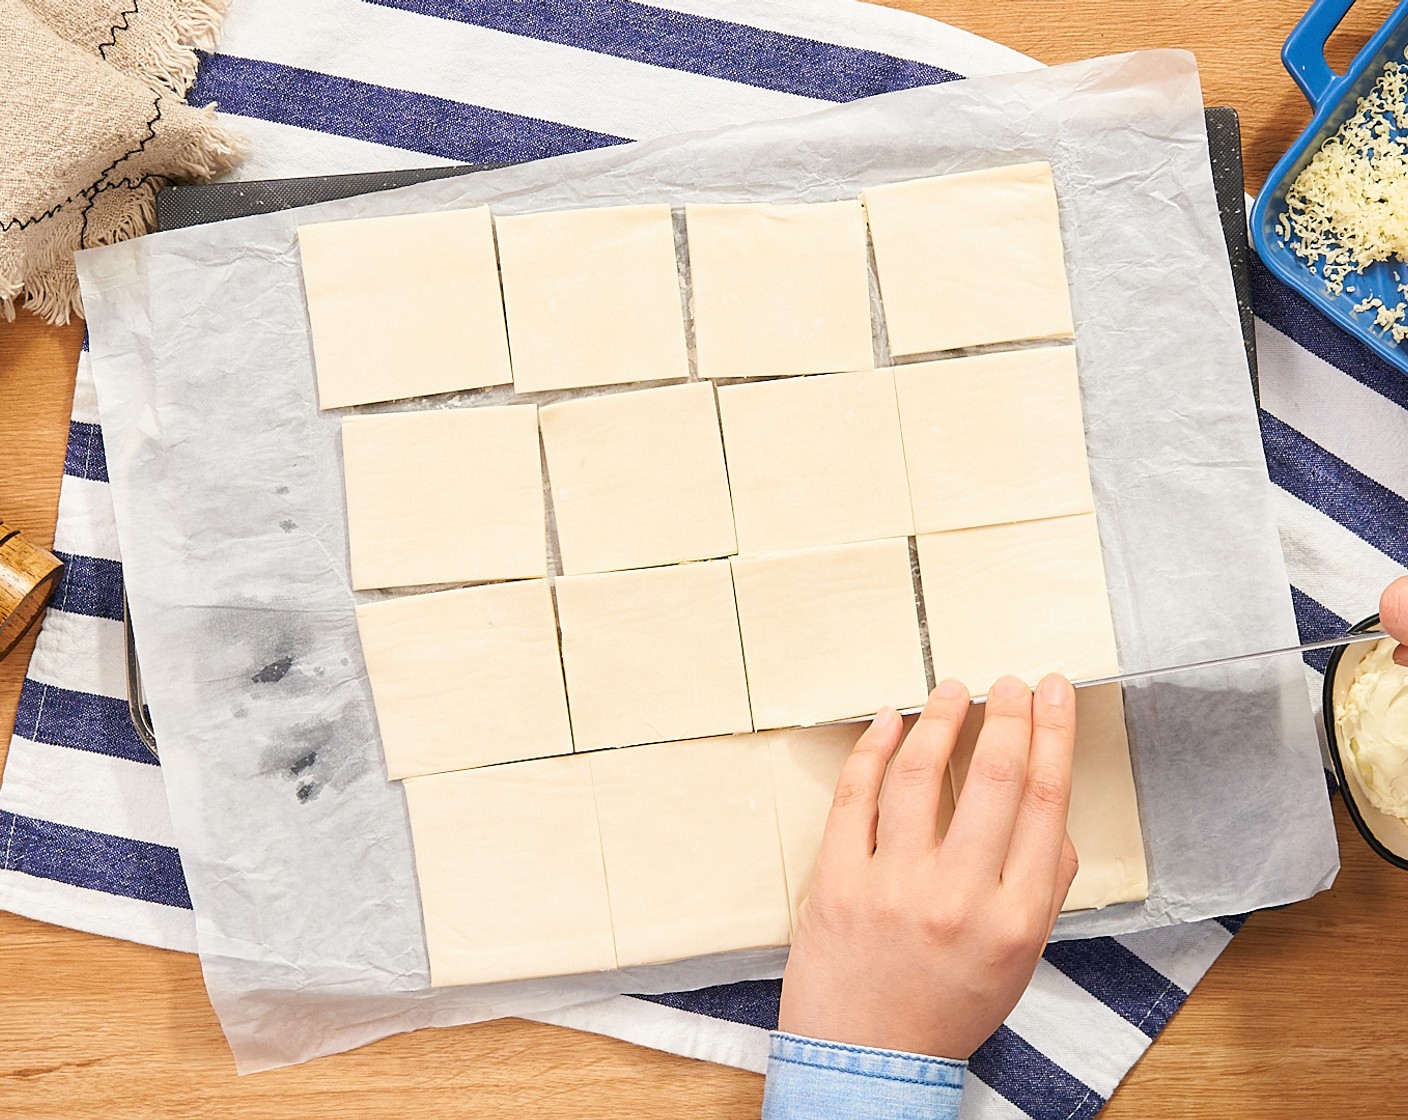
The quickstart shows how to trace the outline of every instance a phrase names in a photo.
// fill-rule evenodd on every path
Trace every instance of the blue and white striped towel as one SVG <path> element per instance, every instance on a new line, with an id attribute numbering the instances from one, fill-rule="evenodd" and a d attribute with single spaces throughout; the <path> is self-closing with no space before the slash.
<path id="1" fill-rule="evenodd" d="M 847 0 L 423 0 L 236 0 L 221 52 L 205 60 L 192 100 L 216 100 L 256 147 L 241 176 L 258 178 L 529 158 L 764 117 L 778 117 L 897 88 L 1037 65 L 1009 50 L 928 20 Z M 129 727 L 124 696 L 120 566 L 87 356 L 81 358 L 55 544 L 69 564 L 25 681 L 0 798 L 0 906 L 38 919 L 175 949 L 194 950 L 193 924 L 157 767 Z M 1378 590 L 1408 562 L 1408 379 L 1388 368 L 1259 270 L 1256 281 L 1265 434 L 1298 616 L 1306 639 L 1331 633 L 1373 610 Z M 1007 1024 L 975 1057 L 964 1103 L 967 1117 L 1081 1117 L 1096 1112 L 1228 942 L 1240 923 L 1230 920 L 1050 946 L 1029 991 Z M 548 1016 L 549 1020 L 688 1055 L 761 1070 L 777 1008 L 778 984 L 758 982 L 647 1000 L 625 997 Z M 1306 674 L 1315 685 L 1321 663 L 1311 658 Z"/>

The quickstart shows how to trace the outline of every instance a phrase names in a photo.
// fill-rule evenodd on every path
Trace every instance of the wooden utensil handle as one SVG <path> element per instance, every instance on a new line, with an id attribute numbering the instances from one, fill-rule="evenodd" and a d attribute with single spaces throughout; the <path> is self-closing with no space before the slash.
<path id="1" fill-rule="evenodd" d="M 28 543 L 17 530 L 0 521 L 0 659 L 7 654 L 40 616 L 62 574 L 62 563 L 50 553 Z"/>

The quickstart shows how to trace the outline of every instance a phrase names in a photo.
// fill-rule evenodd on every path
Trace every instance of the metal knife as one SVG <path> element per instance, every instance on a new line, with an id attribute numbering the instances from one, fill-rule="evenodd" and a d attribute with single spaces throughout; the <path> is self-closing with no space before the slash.
<path id="1" fill-rule="evenodd" d="M 1382 630 L 1346 634 L 1333 638 L 1304 643 L 1300 645 L 1216 658 L 1072 682 L 1075 688 L 1086 688 L 1107 685 L 1132 683 L 1199 670 L 1315 651 L 1337 648 L 1359 643 L 1376 641 L 1390 636 Z M 923 708 L 911 708 L 900 713 L 906 715 L 917 714 Z M 973 697 L 973 703 L 983 702 L 987 695 Z"/>

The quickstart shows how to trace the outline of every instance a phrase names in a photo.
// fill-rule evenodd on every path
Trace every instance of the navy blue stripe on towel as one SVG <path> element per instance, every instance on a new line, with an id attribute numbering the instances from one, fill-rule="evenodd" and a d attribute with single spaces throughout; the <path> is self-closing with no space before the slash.
<path id="1" fill-rule="evenodd" d="M 123 580 L 121 563 L 113 560 L 56 552 L 55 555 L 64 562 L 65 567 L 50 608 L 66 612 L 119 621 L 123 620 Z"/>
<path id="2" fill-rule="evenodd" d="M 1283 489 L 1322 512 L 1400 564 L 1408 567 L 1408 500 L 1365 475 L 1264 410 L 1259 416 L 1271 480 Z"/>
<path id="3" fill-rule="evenodd" d="M 78 692 L 26 679 L 22 685 L 15 722 L 15 734 L 34 742 L 66 747 L 125 759 L 129 761 L 156 765 L 157 759 L 138 737 L 132 724 L 127 701 L 93 694 Z"/>
<path id="4" fill-rule="evenodd" d="M 1187 997 L 1187 993 L 1137 955 L 1112 938 L 1051 942 L 1044 953 L 1045 960 L 1153 1040 Z"/>
<path id="5" fill-rule="evenodd" d="M 756 980 L 711 987 L 692 991 L 655 995 L 638 995 L 634 998 L 690 1012 L 771 1031 L 777 1028 L 781 988 L 781 980 Z"/>
<path id="6" fill-rule="evenodd" d="M 505 4 L 500 0 L 368 0 L 379 5 L 699 75 L 821 100 L 845 102 L 877 94 L 958 79 L 962 76 L 939 67 L 870 50 L 843 46 L 626 0 L 534 0 L 530 3 Z"/>
<path id="7" fill-rule="evenodd" d="M 1256 255 L 1251 254 L 1251 265 L 1255 311 L 1259 318 L 1323 360 L 1402 407 L 1408 410 L 1408 377 L 1379 357 L 1363 343 L 1347 333 L 1292 289 L 1276 280 Z"/>
<path id="8" fill-rule="evenodd" d="M 1063 1117 L 1067 1120 L 1088 1120 L 1096 1115 L 1105 1103 L 1105 1099 L 1004 1025 L 973 1054 L 969 1064 L 970 1071 L 1010 1102 L 1031 1116 Z"/>
<path id="9" fill-rule="evenodd" d="M 109 482 L 102 431 L 98 425 L 79 421 L 71 421 L 65 455 L 64 473 L 70 476 L 101 482 Z"/>
<path id="10" fill-rule="evenodd" d="M 220 111 L 290 125 L 468 163 L 516 162 L 624 143 L 624 138 L 484 107 L 468 105 L 435 96 L 384 87 L 274 63 L 223 54 L 202 56 L 197 79 L 187 99 L 192 106 L 218 102 Z"/>
<path id="11" fill-rule="evenodd" d="M 1309 642 L 1335 637 L 1346 632 L 1351 624 L 1327 609 L 1293 585 L 1290 589 L 1301 642 Z M 1333 649 L 1311 650 L 1302 655 L 1305 662 L 1324 674 Z"/>
<path id="12" fill-rule="evenodd" d="M 176 848 L 139 841 L 0 811 L 0 868 L 96 891 L 188 910 L 192 908 Z"/>

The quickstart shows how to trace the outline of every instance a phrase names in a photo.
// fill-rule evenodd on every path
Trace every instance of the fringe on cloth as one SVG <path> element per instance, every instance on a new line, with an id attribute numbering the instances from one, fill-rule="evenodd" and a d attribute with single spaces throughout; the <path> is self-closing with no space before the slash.
<path id="1" fill-rule="evenodd" d="M 214 105 L 197 110 L 190 110 L 180 125 L 178 141 L 156 153 L 164 173 L 115 171 L 94 187 L 69 199 L 57 213 L 20 234 L 19 268 L 10 267 L 9 254 L 0 251 L 0 313 L 12 322 L 22 296 L 24 308 L 57 326 L 84 312 L 74 262 L 75 250 L 110 244 L 149 232 L 155 223 L 155 198 L 161 188 L 173 182 L 211 180 L 235 167 L 247 155 L 248 143 L 216 123 Z"/>
<path id="2" fill-rule="evenodd" d="M 246 155 L 247 143 L 216 122 L 214 105 L 194 110 L 179 100 L 195 79 L 199 49 L 213 48 L 226 10 L 226 0 L 111 0 L 91 5 L 71 0 L 0 0 L 0 82 L 17 108 L 9 123 L 0 122 L 0 166 L 0 209 L 0 313 L 12 321 L 19 303 L 54 325 L 83 313 L 72 253 L 145 233 L 154 225 L 156 192 L 169 183 L 209 180 L 232 169 Z"/>
<path id="3" fill-rule="evenodd" d="M 164 87 L 183 96 L 194 82 L 198 61 L 195 50 L 214 50 L 228 6 L 227 0 L 87 0 L 78 4 L 71 0 L 24 0 L 35 14 L 59 36 L 79 48 L 97 54 L 104 62 L 155 87 Z"/>

